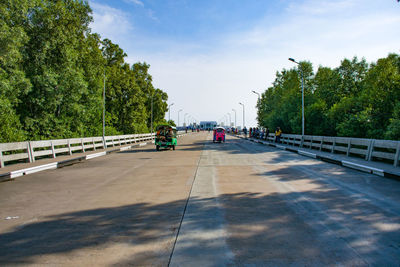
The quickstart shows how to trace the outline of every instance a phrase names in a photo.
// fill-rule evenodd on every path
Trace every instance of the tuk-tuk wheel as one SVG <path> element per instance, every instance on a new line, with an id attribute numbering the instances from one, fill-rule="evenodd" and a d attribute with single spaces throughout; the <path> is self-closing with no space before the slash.
<path id="1" fill-rule="evenodd" d="M 174 146 L 173 144 L 172 149 L 175 150 L 175 145 Z"/>
<path id="2" fill-rule="evenodd" d="M 156 147 L 157 152 L 158 151 L 160 150 L 160 146 L 158 144 Z"/>

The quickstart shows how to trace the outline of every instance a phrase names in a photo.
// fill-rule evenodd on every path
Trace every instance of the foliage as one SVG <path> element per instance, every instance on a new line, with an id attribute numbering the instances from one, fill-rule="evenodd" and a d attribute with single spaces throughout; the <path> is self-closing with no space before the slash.
<path id="1" fill-rule="evenodd" d="M 301 69 L 303 72 L 305 84 L 305 133 L 311 135 L 340 136 L 381 139 L 385 138 L 399 140 L 400 136 L 400 56 L 396 54 L 390 54 L 385 58 L 380 59 L 375 63 L 367 64 L 365 59 L 359 60 L 355 57 L 351 60 L 345 58 L 339 67 L 333 69 L 326 67 L 320 66 L 314 76 L 311 64 L 307 62 L 300 62 L 299 67 L 277 72 L 273 86 L 267 89 L 262 95 L 261 101 L 257 104 L 258 112 L 258 122 L 260 126 L 272 128 L 279 126 L 287 133 L 301 134 Z"/>
<path id="2" fill-rule="evenodd" d="M 102 135 L 103 88 L 105 79 L 106 99 L 106 135 L 138 133 L 149 131 L 151 122 L 151 98 L 153 94 L 153 119 L 155 123 L 164 121 L 164 115 L 167 110 L 167 94 L 160 89 L 152 87 L 152 78 L 148 72 L 150 65 L 143 63 L 137 63 L 132 66 L 125 62 L 126 54 L 118 45 L 107 39 L 102 40 L 98 34 L 92 33 L 89 25 L 92 20 L 90 7 L 87 1 L 75 0 L 5 0 L 0 3 L 0 86 L 0 102 L 1 106 L 0 125 L 1 143 L 31 139 L 65 138 Z"/>

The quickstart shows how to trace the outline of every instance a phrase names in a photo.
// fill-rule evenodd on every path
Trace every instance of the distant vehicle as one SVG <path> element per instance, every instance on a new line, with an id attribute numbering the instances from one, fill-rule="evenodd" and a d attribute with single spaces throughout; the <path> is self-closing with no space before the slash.
<path id="1" fill-rule="evenodd" d="M 214 129 L 213 134 L 213 140 L 214 144 L 216 142 L 225 142 L 225 129 L 222 127 L 218 127 Z"/>
<path id="2" fill-rule="evenodd" d="M 164 149 L 171 149 L 175 150 L 175 146 L 177 145 L 176 130 L 177 129 L 173 126 L 169 125 L 160 125 L 156 127 L 157 132 L 155 140 L 156 149 L 158 152 L 161 148 Z"/>

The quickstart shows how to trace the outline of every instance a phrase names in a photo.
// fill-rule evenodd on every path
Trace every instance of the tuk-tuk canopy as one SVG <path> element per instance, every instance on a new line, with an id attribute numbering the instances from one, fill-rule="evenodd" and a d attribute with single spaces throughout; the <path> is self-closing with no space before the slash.
<path id="1" fill-rule="evenodd" d="M 176 131 L 176 127 L 171 125 L 167 125 L 167 124 L 165 125 L 158 125 L 156 128 L 156 130 L 168 129 L 172 129 L 175 133 Z"/>
<path id="2" fill-rule="evenodd" d="M 214 130 L 217 132 L 225 132 L 225 128 L 221 127 L 216 127 Z"/>

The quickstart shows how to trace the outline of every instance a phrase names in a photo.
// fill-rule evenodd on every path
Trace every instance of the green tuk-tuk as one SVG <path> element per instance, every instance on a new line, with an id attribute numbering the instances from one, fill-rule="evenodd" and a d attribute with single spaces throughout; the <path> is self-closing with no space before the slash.
<path id="1" fill-rule="evenodd" d="M 158 125 L 156 129 L 157 132 L 155 140 L 156 150 L 159 151 L 161 147 L 162 148 L 170 149 L 171 147 L 174 151 L 177 144 L 176 128 L 174 126 L 168 125 Z"/>

